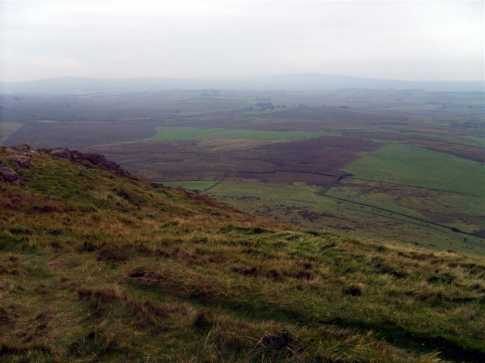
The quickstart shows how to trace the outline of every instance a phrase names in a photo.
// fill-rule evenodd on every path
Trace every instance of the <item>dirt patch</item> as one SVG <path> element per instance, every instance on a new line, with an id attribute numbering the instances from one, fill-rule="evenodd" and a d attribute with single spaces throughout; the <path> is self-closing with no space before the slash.
<path id="1" fill-rule="evenodd" d="M 163 280 L 163 276 L 156 272 L 146 270 L 141 267 L 135 269 L 128 274 L 128 279 L 135 282 L 140 285 L 145 286 L 151 286 L 159 284 Z"/>
<path id="2" fill-rule="evenodd" d="M 193 322 L 193 326 L 198 330 L 200 330 L 204 331 L 209 329 L 213 326 L 213 322 L 211 317 L 206 313 L 200 312 L 195 317 Z"/>
<path id="3" fill-rule="evenodd" d="M 97 261 L 116 263 L 121 263 L 127 261 L 130 257 L 131 253 L 133 252 L 130 248 L 126 247 L 125 248 L 112 246 L 105 246 L 97 251 L 96 256 Z"/>
<path id="4" fill-rule="evenodd" d="M 10 315 L 6 310 L 0 307 L 0 325 L 5 325 L 13 323 L 12 317 Z"/>
<path id="5" fill-rule="evenodd" d="M 399 269 L 396 268 L 384 262 L 384 260 L 378 257 L 374 257 L 371 262 L 375 272 L 381 274 L 387 274 L 392 276 L 398 279 L 402 279 L 407 277 L 408 273 Z"/>
<path id="6" fill-rule="evenodd" d="M 354 296 L 355 297 L 361 296 L 363 291 L 362 292 L 362 287 L 357 285 L 353 285 L 343 289 L 343 293 L 346 295 Z"/>
<path id="7" fill-rule="evenodd" d="M 258 344 L 275 350 L 280 350 L 289 347 L 294 340 L 293 336 L 287 331 L 282 331 L 280 332 L 266 335 L 261 338 Z"/>
<path id="8" fill-rule="evenodd" d="M 139 328 L 155 328 L 159 331 L 165 329 L 165 325 L 163 321 L 175 315 L 180 317 L 189 315 L 191 312 L 186 306 L 178 304 L 169 304 L 157 305 L 149 301 L 137 301 L 131 298 L 116 288 L 95 289 L 83 288 L 77 291 L 79 299 L 84 302 L 89 303 L 96 316 L 101 317 L 104 313 L 109 313 L 111 304 L 120 303 L 126 309 L 130 316 L 135 318 Z"/>
<path id="9" fill-rule="evenodd" d="M 252 266 L 235 266 L 230 269 L 234 272 L 235 272 L 244 276 L 252 276 L 254 277 L 258 275 L 258 270 L 256 267 Z"/>

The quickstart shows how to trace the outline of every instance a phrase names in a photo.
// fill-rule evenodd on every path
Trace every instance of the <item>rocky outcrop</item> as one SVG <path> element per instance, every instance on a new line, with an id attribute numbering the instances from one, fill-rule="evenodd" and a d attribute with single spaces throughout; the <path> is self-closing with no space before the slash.
<path id="1" fill-rule="evenodd" d="M 27 145 L 22 145 L 14 147 L 5 147 L 1 149 L 8 154 L 3 162 L 0 161 L 0 180 L 6 182 L 12 183 L 16 183 L 20 181 L 20 177 L 18 173 L 18 169 L 23 168 L 28 168 L 31 166 L 32 156 L 37 152 L 31 148 Z"/>
<path id="2" fill-rule="evenodd" d="M 11 183 L 18 182 L 20 178 L 19 177 L 17 173 L 11 168 L 5 165 L 0 162 L 0 180 L 2 181 Z"/>
<path id="3" fill-rule="evenodd" d="M 56 158 L 66 159 L 72 162 L 80 164 L 87 167 L 104 169 L 118 175 L 133 178 L 128 172 L 121 168 L 118 164 L 107 159 L 102 154 L 90 153 L 83 153 L 78 151 L 65 148 L 45 149 L 36 150 L 27 145 L 20 145 L 12 147 L 0 147 L 0 151 L 4 156 L 3 162 L 0 160 L 0 181 L 12 183 L 21 182 L 21 169 L 29 169 L 32 165 L 32 160 L 35 155 L 47 154 Z"/>
<path id="4" fill-rule="evenodd" d="M 12 161 L 17 167 L 22 168 L 30 168 L 31 166 L 31 162 L 32 158 L 31 155 L 21 154 L 14 154 L 10 156 L 6 159 Z"/>
<path id="5" fill-rule="evenodd" d="M 131 176 L 128 172 L 121 168 L 119 164 L 116 163 L 105 158 L 103 155 L 94 153 L 83 153 L 75 150 L 71 150 L 66 148 L 58 148 L 54 149 L 43 149 L 42 152 L 45 152 L 55 157 L 69 160 L 73 162 L 81 164 L 87 167 L 95 167 L 107 170 L 121 176 Z"/>

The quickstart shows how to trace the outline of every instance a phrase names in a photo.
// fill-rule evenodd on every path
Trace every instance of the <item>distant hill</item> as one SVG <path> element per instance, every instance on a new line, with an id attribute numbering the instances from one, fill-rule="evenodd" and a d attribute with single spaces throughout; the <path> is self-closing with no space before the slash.
<path id="1" fill-rule="evenodd" d="M 413 81 L 391 80 L 364 78 L 318 74 L 295 74 L 291 75 L 282 75 L 258 77 L 246 79 L 222 80 L 182 79 L 101 79 L 75 78 L 61 78 L 33 81 L 0 83 L 1 94 L 80 94 L 101 92 L 108 93 L 151 92 L 162 90 L 183 89 L 234 89 L 257 90 L 298 90 L 319 91 L 335 89 L 416 89 L 430 91 L 465 92 L 485 92 L 485 80 L 481 81 Z"/>
<path id="2" fill-rule="evenodd" d="M 149 362 L 430 362 L 448 361 L 483 362 L 485 358 L 485 284 L 485 260 L 449 252 L 441 253 L 401 246 L 354 240 L 322 232 L 304 231 L 255 218 L 200 195 L 176 189 L 152 185 L 129 174 L 102 156 L 63 149 L 37 151 L 23 147 L 0 149 L 0 362 Z"/>
<path id="3" fill-rule="evenodd" d="M 400 90 L 411 89 L 431 91 L 466 92 L 475 92 L 473 91 L 485 92 L 485 80 L 479 81 L 414 81 L 394 80 L 365 78 L 320 74 L 297 74 L 293 75 L 284 75 L 269 77 L 254 82 L 261 87 L 273 89 L 316 90 L 339 89 L 396 89 Z"/>

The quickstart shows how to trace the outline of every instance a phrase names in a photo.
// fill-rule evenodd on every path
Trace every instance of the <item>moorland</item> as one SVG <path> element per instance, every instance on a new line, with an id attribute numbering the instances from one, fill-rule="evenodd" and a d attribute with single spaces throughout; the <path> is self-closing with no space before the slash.
<path id="1" fill-rule="evenodd" d="M 402 242 L 444 250 L 460 251 L 473 254 L 485 252 L 485 109 L 482 92 L 409 89 L 346 89 L 301 91 L 293 90 L 178 90 L 124 92 L 91 92 L 68 94 L 13 94 L 2 97 L 2 142 L 6 145 L 28 144 L 38 147 L 68 147 L 100 153 L 119 163 L 128 170 L 150 181 L 170 186 L 181 186 L 215 198 L 242 210 L 315 230 L 342 233 L 352 237 Z"/>

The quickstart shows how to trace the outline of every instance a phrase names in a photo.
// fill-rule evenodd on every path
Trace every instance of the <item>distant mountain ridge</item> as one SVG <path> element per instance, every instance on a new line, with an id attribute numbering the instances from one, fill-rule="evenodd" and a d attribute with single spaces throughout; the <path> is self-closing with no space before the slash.
<path id="1" fill-rule="evenodd" d="M 322 91 L 336 89 L 420 89 L 428 91 L 467 92 L 485 92 L 485 80 L 469 81 L 412 81 L 365 78 L 335 75 L 315 74 L 299 74 L 279 75 L 228 80 L 158 78 L 106 79 L 84 78 L 73 78 L 69 77 L 20 82 L 6 82 L 0 83 L 0 93 L 9 94 L 60 94 L 109 93 L 151 92 L 163 90 L 180 89 L 232 89 L 257 90 Z"/>

